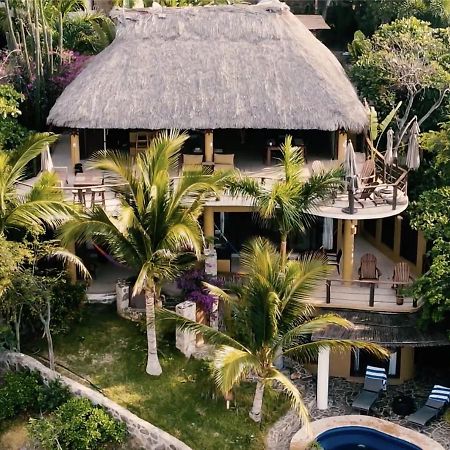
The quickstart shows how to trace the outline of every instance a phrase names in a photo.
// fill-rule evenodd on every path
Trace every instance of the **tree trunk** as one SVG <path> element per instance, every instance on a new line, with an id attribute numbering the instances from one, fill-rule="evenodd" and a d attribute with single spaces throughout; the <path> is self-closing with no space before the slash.
<path id="1" fill-rule="evenodd" d="M 146 311 L 147 339 L 148 352 L 146 372 L 151 375 L 158 376 L 162 373 L 162 369 L 158 359 L 155 320 L 155 307 L 156 293 L 154 285 L 145 289 Z"/>
<path id="2" fill-rule="evenodd" d="M 13 316 L 15 330 L 16 344 L 16 349 L 20 354 L 21 350 L 20 331 L 21 320 L 23 305 L 21 305 L 18 313 L 15 309 L 14 314 L 14 318 Z"/>
<path id="3" fill-rule="evenodd" d="M 264 391 L 264 384 L 259 381 L 258 380 L 256 387 L 255 395 L 254 398 L 252 408 L 249 414 L 249 417 L 253 420 L 258 423 L 261 422 L 262 410 L 263 397 Z"/>
<path id="4" fill-rule="evenodd" d="M 283 263 L 286 258 L 287 254 L 287 234 L 285 233 L 281 233 L 280 251 L 280 255 Z"/>
<path id="5" fill-rule="evenodd" d="M 53 342 L 50 330 L 50 327 L 48 322 L 46 322 L 44 326 L 44 332 L 47 340 L 48 346 L 48 348 L 49 366 L 51 370 L 55 371 L 55 358 L 54 353 Z"/>

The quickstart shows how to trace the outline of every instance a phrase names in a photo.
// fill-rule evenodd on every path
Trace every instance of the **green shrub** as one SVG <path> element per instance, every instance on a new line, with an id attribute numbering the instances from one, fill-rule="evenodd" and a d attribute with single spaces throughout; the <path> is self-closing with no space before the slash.
<path id="1" fill-rule="evenodd" d="M 87 450 L 103 448 L 110 443 L 121 443 L 125 439 L 126 429 L 124 424 L 115 420 L 102 408 L 92 405 L 89 400 L 82 398 L 72 398 L 58 408 L 55 412 L 48 417 L 30 421 L 29 428 L 30 435 L 45 450 L 65 449 L 70 450 Z"/>
<path id="2" fill-rule="evenodd" d="M 21 413 L 36 413 L 52 411 L 66 401 L 70 397 L 69 392 L 58 380 L 50 382 L 48 386 L 44 384 L 39 374 L 35 372 L 23 371 L 11 372 L 6 373 L 4 377 L 4 383 L 0 388 L 0 421 L 12 418 Z"/>

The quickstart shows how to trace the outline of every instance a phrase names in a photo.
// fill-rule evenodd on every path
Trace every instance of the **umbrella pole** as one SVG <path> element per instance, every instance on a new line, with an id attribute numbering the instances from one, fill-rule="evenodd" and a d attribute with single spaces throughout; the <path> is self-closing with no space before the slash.
<path id="1" fill-rule="evenodd" d="M 347 182 L 348 202 L 348 207 L 342 209 L 342 212 L 349 214 L 355 214 L 354 201 L 354 187 L 353 185 L 354 181 L 351 177 L 347 177 Z"/>

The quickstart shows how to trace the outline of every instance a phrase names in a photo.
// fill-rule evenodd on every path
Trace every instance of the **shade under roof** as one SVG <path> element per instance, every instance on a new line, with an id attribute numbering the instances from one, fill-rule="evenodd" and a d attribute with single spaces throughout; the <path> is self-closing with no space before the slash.
<path id="1" fill-rule="evenodd" d="M 366 127 L 367 115 L 342 67 L 330 51 L 293 15 L 285 4 L 277 1 L 250 5 L 173 8 L 150 8 L 138 10 L 114 10 L 113 15 L 118 22 L 117 35 L 112 44 L 92 59 L 80 74 L 63 92 L 50 112 L 47 123 L 58 126 L 76 128 L 159 129 L 175 128 L 188 129 L 249 128 L 343 130 L 359 132 Z"/>

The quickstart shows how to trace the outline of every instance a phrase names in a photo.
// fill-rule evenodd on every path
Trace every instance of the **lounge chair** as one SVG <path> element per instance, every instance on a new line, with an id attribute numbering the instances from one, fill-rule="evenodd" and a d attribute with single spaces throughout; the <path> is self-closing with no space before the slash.
<path id="1" fill-rule="evenodd" d="M 182 157 L 183 157 L 182 168 L 182 172 L 202 171 L 203 167 L 202 165 L 203 161 L 203 155 L 183 154 Z"/>
<path id="2" fill-rule="evenodd" d="M 435 385 L 424 406 L 418 410 L 414 413 L 406 417 L 407 421 L 419 425 L 424 426 L 430 421 L 438 417 L 444 410 L 446 406 L 450 401 L 450 388 L 438 385 Z"/>
<path id="3" fill-rule="evenodd" d="M 361 280 L 378 280 L 382 272 L 377 268 L 377 261 L 376 256 L 370 253 L 365 253 L 361 258 L 360 266 L 358 270 L 359 278 Z"/>
<path id="4" fill-rule="evenodd" d="M 234 168 L 234 154 L 224 154 L 214 153 L 214 171 L 233 170 Z"/>
<path id="5" fill-rule="evenodd" d="M 363 388 L 356 398 L 353 402 L 352 407 L 357 410 L 364 411 L 368 413 L 379 396 L 382 390 L 386 390 L 387 378 L 386 369 L 372 366 L 367 366 L 365 379 Z"/>
<path id="6" fill-rule="evenodd" d="M 312 162 L 312 167 L 311 165 L 312 172 L 313 174 L 318 175 L 322 174 L 325 172 L 325 168 L 323 162 L 318 160 L 316 160 Z"/>
<path id="7" fill-rule="evenodd" d="M 371 159 L 369 159 L 364 162 L 361 171 L 359 175 L 359 178 L 362 185 L 366 185 L 375 181 L 375 161 Z"/>

